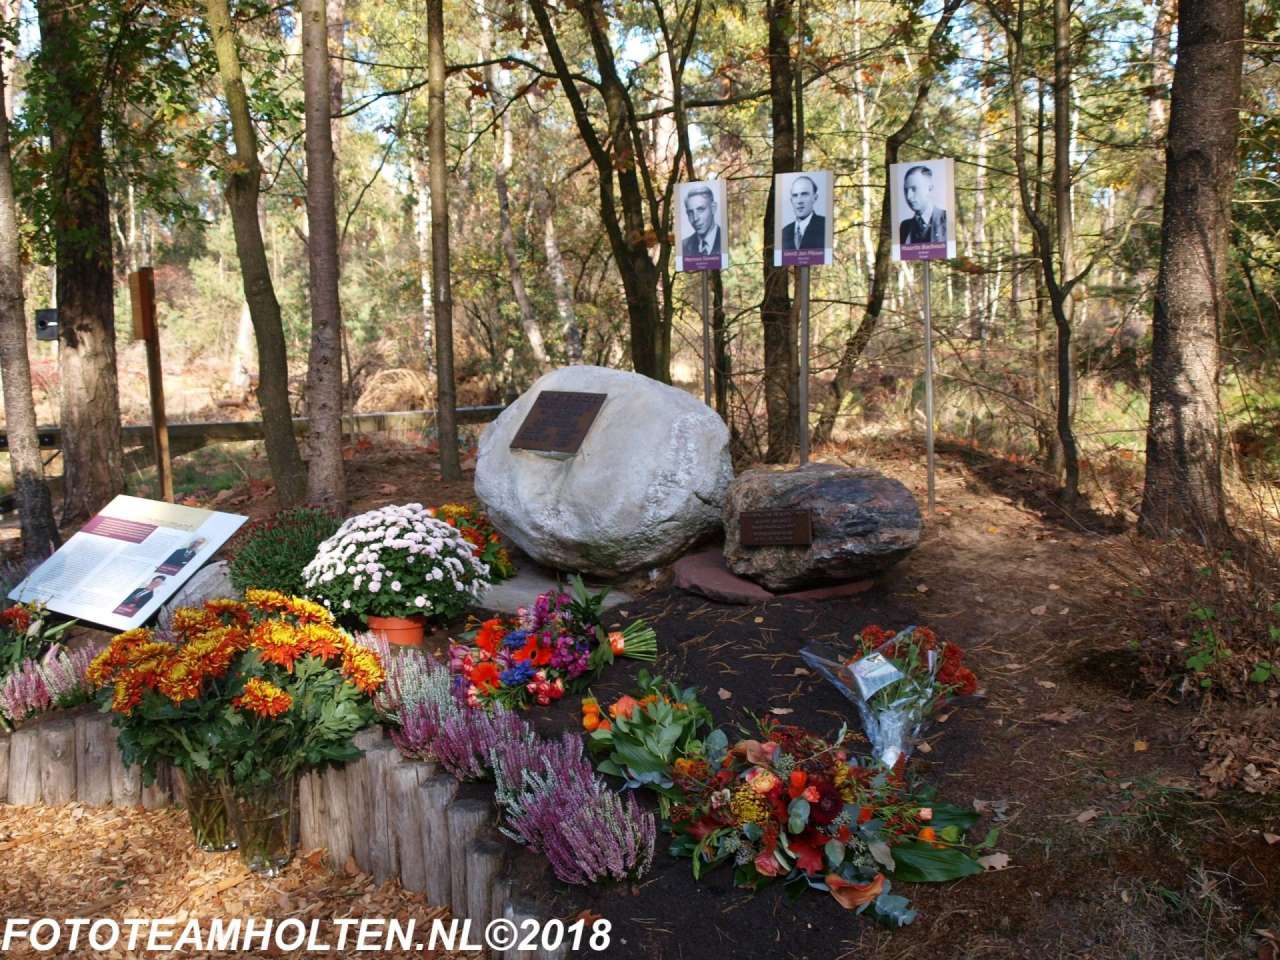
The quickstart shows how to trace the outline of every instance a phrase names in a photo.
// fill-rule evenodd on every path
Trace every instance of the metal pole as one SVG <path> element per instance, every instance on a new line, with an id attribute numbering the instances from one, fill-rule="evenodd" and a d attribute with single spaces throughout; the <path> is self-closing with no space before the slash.
<path id="1" fill-rule="evenodd" d="M 933 358 L 930 287 L 930 261 L 926 259 L 923 263 L 924 269 L 923 303 L 924 307 L 924 359 L 927 467 L 928 510 L 931 518 L 935 512 L 935 472 L 934 427 Z"/>
<path id="2" fill-rule="evenodd" d="M 799 368 L 798 396 L 799 414 L 799 462 L 802 467 L 809 462 L 809 432 L 808 423 L 809 401 L 808 394 L 810 339 L 809 317 L 810 267 L 799 265 L 797 279 L 797 296 L 799 312 L 801 349 Z"/>
<path id="3" fill-rule="evenodd" d="M 712 376 L 711 372 L 713 363 L 711 340 L 710 294 L 709 271 L 702 270 L 701 277 L 702 319 L 703 369 L 704 401 L 708 407 L 712 405 Z"/>

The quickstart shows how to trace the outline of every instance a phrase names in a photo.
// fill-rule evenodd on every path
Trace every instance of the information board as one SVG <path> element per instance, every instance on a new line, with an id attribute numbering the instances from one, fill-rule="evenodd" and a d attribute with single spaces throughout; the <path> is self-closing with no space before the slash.
<path id="1" fill-rule="evenodd" d="M 120 495 L 86 523 L 63 546 L 10 592 L 9 600 L 43 604 L 52 611 L 123 631 L 141 625 L 191 577 L 246 521 L 246 517 Z"/>
<path id="2" fill-rule="evenodd" d="M 743 546 L 753 547 L 766 546 L 808 546 L 812 544 L 812 512 L 807 509 L 766 509 L 751 511 L 744 511 L 739 515 L 740 541 Z"/>

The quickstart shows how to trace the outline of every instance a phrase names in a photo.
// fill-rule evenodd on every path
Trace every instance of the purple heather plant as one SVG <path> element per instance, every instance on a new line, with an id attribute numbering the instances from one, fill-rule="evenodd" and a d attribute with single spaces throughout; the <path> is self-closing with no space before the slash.
<path id="1" fill-rule="evenodd" d="M 581 738 L 567 733 L 559 740 L 507 744 L 494 751 L 493 765 L 498 799 L 507 823 L 501 829 L 505 835 L 546 855 L 556 876 L 565 883 L 584 885 L 602 880 L 636 880 L 648 871 L 652 863 L 657 826 L 652 812 L 642 809 L 630 794 L 624 801 L 594 774 L 590 763 L 583 758 Z"/>
<path id="2" fill-rule="evenodd" d="M 32 715 L 48 709 L 53 705 L 53 700 L 44 674 L 36 660 L 28 659 L 23 661 L 8 675 L 0 689 L 0 712 L 10 727 Z"/>
<path id="3" fill-rule="evenodd" d="M 59 707 L 70 707 L 87 701 L 93 694 L 93 687 L 86 678 L 88 668 L 99 651 L 92 648 L 69 649 L 56 644 L 43 658 L 39 668 L 45 680 L 52 700 Z"/>
<path id="4" fill-rule="evenodd" d="M 477 709 L 465 709 L 441 723 L 429 749 L 434 758 L 459 780 L 482 780 L 488 775 L 494 751 L 511 742 L 524 740 L 532 735 L 532 727 L 515 713 L 497 705 L 491 713 Z"/>

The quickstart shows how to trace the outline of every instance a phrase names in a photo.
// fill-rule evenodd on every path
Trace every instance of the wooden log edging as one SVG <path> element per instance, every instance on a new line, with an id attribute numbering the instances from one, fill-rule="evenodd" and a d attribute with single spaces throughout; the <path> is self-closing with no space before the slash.
<path id="1" fill-rule="evenodd" d="M 473 929 L 480 930 L 495 918 L 545 919 L 525 892 L 515 902 L 509 871 L 510 847 L 495 830 L 497 814 L 490 786 L 461 783 L 432 763 L 406 760 L 377 727 L 356 738 L 365 755 L 360 760 L 306 775 L 300 781 L 299 846 L 305 853 L 323 848 L 326 863 L 341 871 L 349 860 L 379 883 L 395 878 L 404 889 L 423 894 L 432 906 L 449 907 L 454 916 L 471 920 Z M 558 960 L 568 954 L 564 949 L 509 954 L 515 956 Z"/>
<path id="2" fill-rule="evenodd" d="M 0 804 L 15 806 L 80 802 L 90 806 L 162 808 L 175 802 L 176 778 L 171 778 L 169 769 L 162 769 L 153 785 L 143 788 L 140 768 L 124 764 L 109 717 L 84 707 L 52 712 L 27 723 L 6 735 L 0 735 Z"/>
<path id="3" fill-rule="evenodd" d="M 406 889 L 424 894 L 432 905 L 448 907 L 479 930 L 497 917 L 536 919 L 534 908 L 524 896 L 515 905 L 508 872 L 510 848 L 495 831 L 496 811 L 489 787 L 462 784 L 433 764 L 405 760 L 380 728 L 370 728 L 355 738 L 364 756 L 346 765 L 303 774 L 299 782 L 299 846 L 304 852 L 323 848 L 328 865 L 341 872 L 351 863 L 380 883 L 395 879 Z M 182 800 L 181 780 L 167 768 L 161 769 L 154 783 L 144 787 L 138 766 L 125 767 L 109 717 L 84 708 L 49 714 L 0 737 L 0 804 L 13 805 L 80 803 L 95 806 L 161 808 Z M 541 952 L 536 956 L 556 959 L 564 954 Z"/>

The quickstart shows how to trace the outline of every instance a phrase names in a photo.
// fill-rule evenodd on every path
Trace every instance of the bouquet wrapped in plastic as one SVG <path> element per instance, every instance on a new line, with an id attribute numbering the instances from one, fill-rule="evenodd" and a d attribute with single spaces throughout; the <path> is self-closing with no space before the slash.
<path id="1" fill-rule="evenodd" d="M 800 652 L 807 663 L 821 673 L 855 704 L 875 757 L 890 768 L 910 753 L 926 720 L 952 695 L 975 693 L 978 678 L 962 664 L 963 650 L 952 642 L 940 643 L 930 628 L 913 626 L 896 633 L 872 624 L 855 636 L 853 654 L 840 654 L 823 645 L 810 645 Z"/>

